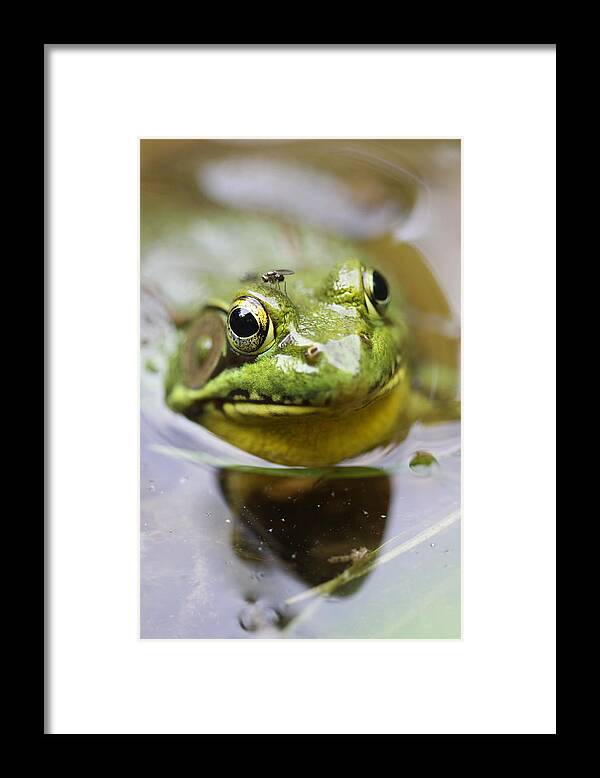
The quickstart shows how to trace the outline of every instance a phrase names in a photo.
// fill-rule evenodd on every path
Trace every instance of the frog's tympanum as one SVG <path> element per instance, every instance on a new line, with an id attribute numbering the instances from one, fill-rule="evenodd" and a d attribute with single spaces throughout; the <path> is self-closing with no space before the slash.
<path id="1" fill-rule="evenodd" d="M 318 271 L 278 274 L 265 267 L 254 278 L 232 289 L 229 299 L 212 299 L 182 331 L 180 348 L 173 359 L 167 381 L 166 396 L 168 405 L 237 447 L 277 464 L 326 467 L 397 438 L 399 430 L 408 429 L 414 407 L 409 364 L 409 329 L 400 299 L 381 272 L 359 260 L 350 258 Z"/>

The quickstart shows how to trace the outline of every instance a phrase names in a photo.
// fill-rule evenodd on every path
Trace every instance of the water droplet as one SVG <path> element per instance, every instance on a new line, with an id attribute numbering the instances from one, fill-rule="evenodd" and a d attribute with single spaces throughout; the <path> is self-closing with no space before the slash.
<path id="1" fill-rule="evenodd" d="M 382 514 L 381 513 L 380 518 L 386 519 L 384 518 L 387 518 L 386 514 Z"/>
<path id="2" fill-rule="evenodd" d="M 271 533 L 272 533 L 273 529 L 271 528 L 270 527 L 268 531 Z"/>
<path id="3" fill-rule="evenodd" d="M 281 619 L 281 617 L 273 607 L 259 602 L 256 602 L 243 609 L 239 617 L 240 625 L 247 631 L 255 631 L 271 627 L 277 626 Z"/>
<path id="4" fill-rule="evenodd" d="M 154 492 L 156 491 L 156 487 L 154 483 L 154 481 L 150 480 L 148 486 L 148 491 L 150 492 Z"/>
<path id="5" fill-rule="evenodd" d="M 225 521 L 227 523 L 231 523 L 231 521 L 228 517 Z"/>
<path id="6" fill-rule="evenodd" d="M 431 542 L 433 543 L 431 543 L 428 545 L 432 548 L 435 547 L 435 543 Z"/>
<path id="7" fill-rule="evenodd" d="M 184 476 L 179 478 L 179 483 L 182 484 L 187 482 L 188 481 L 188 477 Z"/>
<path id="8" fill-rule="evenodd" d="M 428 452 L 424 451 L 416 451 L 410 459 L 409 466 L 413 473 L 421 477 L 428 477 L 438 467 L 438 463 L 434 456 Z"/>

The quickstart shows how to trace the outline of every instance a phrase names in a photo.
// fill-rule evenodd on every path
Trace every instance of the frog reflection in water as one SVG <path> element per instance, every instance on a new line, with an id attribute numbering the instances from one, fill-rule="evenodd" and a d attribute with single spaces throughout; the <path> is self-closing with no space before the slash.
<path id="1" fill-rule="evenodd" d="M 167 404 L 228 442 L 248 452 L 278 464 L 312 467 L 328 466 L 405 436 L 413 420 L 439 416 L 440 408 L 411 387 L 409 326 L 399 298 L 395 300 L 388 282 L 381 272 L 357 259 L 347 259 L 321 271 L 300 272 L 287 279 L 287 290 L 273 280 L 267 271 L 244 286 L 232 289 L 229 299 L 212 299 L 182 332 L 179 350 L 172 360 L 166 386 Z"/>
<path id="2" fill-rule="evenodd" d="M 324 476 L 308 477 L 288 476 L 280 471 L 280 475 L 222 470 L 219 476 L 219 485 L 230 510 L 237 519 L 231 538 L 232 546 L 239 557 L 251 565 L 269 566 L 271 554 L 309 586 L 318 585 L 334 577 L 353 564 L 360 564 L 365 555 L 382 544 L 389 511 L 391 489 L 389 477 L 374 470 L 369 476 L 347 477 L 353 469 L 347 468 L 348 473 L 333 468 Z M 339 590 L 342 595 L 350 594 L 363 583 L 362 576 Z"/>

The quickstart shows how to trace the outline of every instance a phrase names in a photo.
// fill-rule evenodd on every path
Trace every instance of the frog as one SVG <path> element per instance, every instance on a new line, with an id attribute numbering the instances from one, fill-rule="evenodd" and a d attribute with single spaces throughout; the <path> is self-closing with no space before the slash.
<path id="1" fill-rule="evenodd" d="M 396 289 L 372 260 L 349 255 L 332 263 L 315 261 L 312 266 L 286 269 L 267 267 L 238 281 L 208 300 L 182 327 L 178 344 L 170 362 L 165 385 L 166 405 L 232 445 L 262 459 L 284 466 L 325 467 L 346 461 L 406 436 L 414 420 L 439 417 L 439 404 L 414 388 L 409 315 L 401 289 Z"/>

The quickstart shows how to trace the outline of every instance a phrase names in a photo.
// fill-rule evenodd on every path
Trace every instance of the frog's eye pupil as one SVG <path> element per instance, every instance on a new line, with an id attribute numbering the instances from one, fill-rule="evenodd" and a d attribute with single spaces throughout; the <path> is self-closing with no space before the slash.
<path id="1" fill-rule="evenodd" d="M 367 268 L 363 270 L 363 284 L 367 309 L 370 315 L 375 316 L 381 316 L 390 301 L 390 288 L 388 283 L 384 276 L 375 269 Z"/>
<path id="2" fill-rule="evenodd" d="M 244 307 L 240 307 L 234 309 L 231 313 L 229 319 L 229 324 L 233 333 L 240 338 L 248 338 L 258 333 L 260 326 L 258 321 L 253 312 Z"/>
<path id="3" fill-rule="evenodd" d="M 227 332 L 229 343 L 235 352 L 249 356 L 261 353 L 272 344 L 274 337 L 274 328 L 273 323 L 267 311 L 261 302 L 249 295 L 235 299 L 229 311 Z"/>
<path id="4" fill-rule="evenodd" d="M 376 302 L 383 303 L 387 301 L 389 297 L 389 286 L 386 280 L 378 271 L 374 270 L 372 276 L 372 280 L 373 296 Z"/>

